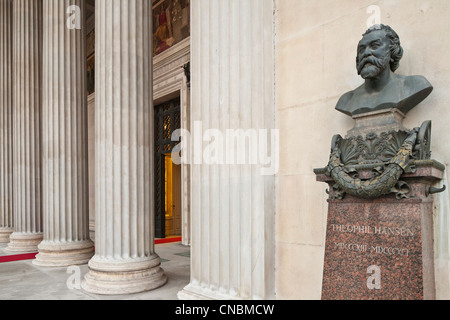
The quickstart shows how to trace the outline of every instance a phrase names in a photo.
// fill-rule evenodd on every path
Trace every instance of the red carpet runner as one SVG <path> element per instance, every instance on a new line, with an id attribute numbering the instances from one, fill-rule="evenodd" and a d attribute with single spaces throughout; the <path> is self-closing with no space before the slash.
<path id="1" fill-rule="evenodd" d="M 0 256 L 0 263 L 11 262 L 16 261 L 29 260 L 34 259 L 37 254 L 38 253 L 29 253 L 27 254 L 14 255 L 6 256 Z"/>
<path id="2" fill-rule="evenodd" d="M 35 256 L 39 253 L 35 252 L 37 253 L 31 253 L 15 255 L 4 256 L 0 256 L 0 263 L 12 262 L 17 261 L 30 260 L 35 259 Z M 174 237 L 172 238 L 156 239 L 154 244 L 160 244 L 176 242 L 179 242 L 183 239 L 180 237 Z"/>

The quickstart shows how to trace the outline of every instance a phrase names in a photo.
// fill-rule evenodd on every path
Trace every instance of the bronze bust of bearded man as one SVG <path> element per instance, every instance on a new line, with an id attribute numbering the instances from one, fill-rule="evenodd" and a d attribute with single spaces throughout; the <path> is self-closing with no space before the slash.
<path id="1" fill-rule="evenodd" d="M 395 31 L 390 27 L 385 25 L 375 25 L 366 31 L 358 45 L 356 62 L 358 74 L 365 80 L 365 83 L 356 89 L 345 94 L 341 97 L 336 107 L 337 110 L 351 116 L 376 111 L 395 108 L 405 114 L 427 98 L 433 89 L 430 83 L 422 76 L 406 76 L 398 75 L 394 73 L 399 67 L 399 63 L 403 56 L 403 49 L 401 46 L 399 37 Z"/>

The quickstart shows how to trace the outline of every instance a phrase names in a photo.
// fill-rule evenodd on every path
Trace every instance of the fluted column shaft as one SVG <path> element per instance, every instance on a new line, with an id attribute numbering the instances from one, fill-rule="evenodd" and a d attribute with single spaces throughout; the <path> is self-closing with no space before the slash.
<path id="1" fill-rule="evenodd" d="M 263 176 L 261 172 L 262 163 L 252 163 L 248 156 L 245 162 L 208 163 L 204 157 L 208 153 L 207 148 L 198 147 L 194 139 L 193 159 L 203 158 L 203 163 L 193 162 L 191 176 L 191 235 L 191 283 L 177 296 L 182 299 L 271 299 L 275 297 L 274 204 L 274 175 Z M 190 3 L 192 7 L 191 32 L 191 128 L 196 128 L 196 124 L 201 123 L 204 134 L 208 129 L 217 130 L 225 137 L 227 130 L 247 132 L 271 132 L 275 128 L 274 117 L 273 4 L 272 0 L 195 0 Z M 231 147 L 230 140 L 223 156 L 249 154 L 250 148 L 243 150 Z M 262 147 L 266 139 L 258 139 L 257 148 Z M 277 146 L 271 144 L 272 151 Z"/>
<path id="2" fill-rule="evenodd" d="M 66 21 L 68 8 L 73 5 L 80 9 L 80 21 L 84 20 L 84 0 L 43 0 L 43 86 L 42 135 L 42 183 L 44 239 L 38 248 L 39 252 L 33 264 L 41 266 L 66 266 L 87 263 L 93 255 L 93 244 L 89 237 L 88 186 L 87 149 L 87 101 L 86 78 L 86 50 L 84 29 L 68 28 Z"/>
<path id="3" fill-rule="evenodd" d="M 0 243 L 8 243 L 10 235 L 13 231 L 12 187 L 12 148 L 13 144 L 12 139 L 12 80 L 12 0 L 0 0 Z"/>
<path id="4" fill-rule="evenodd" d="M 154 253 L 153 224 L 154 214 L 153 193 L 153 138 L 154 134 L 152 98 L 152 24 L 151 1 L 143 0 L 97 0 L 96 5 L 96 124 L 96 153 L 95 160 L 96 188 L 95 192 L 96 232 L 96 253 L 89 263 L 90 270 L 81 286 L 88 292 L 103 294 L 132 293 L 153 289 L 166 283 L 166 278 L 160 266 L 160 258 Z"/>
<path id="5" fill-rule="evenodd" d="M 10 236 L 9 251 L 35 251 L 42 238 L 41 191 L 41 164 L 40 139 L 41 121 L 40 117 L 41 111 L 41 97 L 42 29 L 42 0 L 13 0 L 13 7 L 13 100 L 13 138 L 14 144 L 13 157 L 13 187 L 14 233 Z"/>

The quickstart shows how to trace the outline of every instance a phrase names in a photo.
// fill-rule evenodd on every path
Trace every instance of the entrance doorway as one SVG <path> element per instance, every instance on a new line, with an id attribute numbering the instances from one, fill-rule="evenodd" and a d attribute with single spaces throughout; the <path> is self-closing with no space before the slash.
<path id="1" fill-rule="evenodd" d="M 182 218 L 182 214 L 181 210 L 182 206 L 181 201 L 181 166 L 176 165 L 172 162 L 171 153 L 173 149 L 179 142 L 171 140 L 172 133 L 181 127 L 180 116 L 180 97 L 162 104 L 155 106 L 155 238 L 163 238 L 181 235 Z"/>
<path id="2" fill-rule="evenodd" d="M 171 154 L 164 155 L 165 161 L 165 237 L 181 235 L 181 165 L 175 165 L 172 161 Z"/>

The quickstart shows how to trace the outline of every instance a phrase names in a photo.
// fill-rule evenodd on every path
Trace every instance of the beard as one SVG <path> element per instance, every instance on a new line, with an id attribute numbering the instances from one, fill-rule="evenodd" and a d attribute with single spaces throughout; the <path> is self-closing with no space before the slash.
<path id="1" fill-rule="evenodd" d="M 357 62 L 357 66 L 358 74 L 364 79 L 368 79 L 373 78 L 377 76 L 384 70 L 389 67 L 390 59 L 391 59 L 390 52 L 381 58 L 377 58 L 371 55 Z"/>

